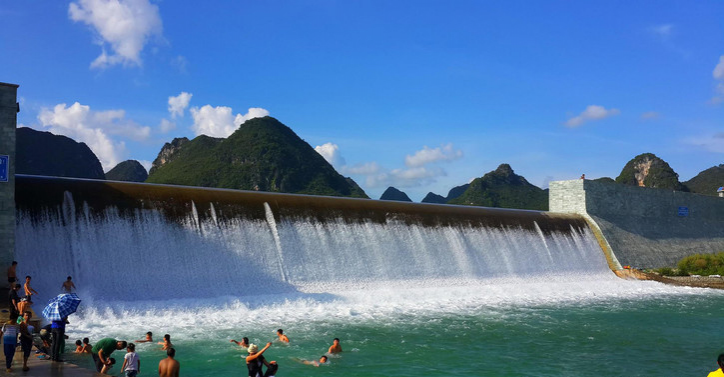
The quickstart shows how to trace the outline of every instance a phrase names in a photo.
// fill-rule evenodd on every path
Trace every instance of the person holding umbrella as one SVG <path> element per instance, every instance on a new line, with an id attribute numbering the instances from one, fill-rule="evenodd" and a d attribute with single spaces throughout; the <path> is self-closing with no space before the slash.
<path id="1" fill-rule="evenodd" d="M 42 312 L 45 317 L 52 321 L 51 332 L 53 336 L 51 352 L 51 360 L 59 362 L 63 361 L 60 357 L 60 353 L 61 345 L 64 341 L 65 333 L 65 326 L 68 322 L 67 317 L 76 311 L 81 301 L 75 292 L 68 294 L 62 294 L 52 299 Z"/>

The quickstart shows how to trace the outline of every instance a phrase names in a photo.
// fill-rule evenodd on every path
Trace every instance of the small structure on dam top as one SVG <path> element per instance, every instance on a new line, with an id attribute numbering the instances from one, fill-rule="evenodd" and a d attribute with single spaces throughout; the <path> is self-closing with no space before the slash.
<path id="1" fill-rule="evenodd" d="M 711 253 L 724 251 L 724 201 L 716 197 L 671 190 L 629 186 L 620 184 L 577 179 L 576 180 L 550 182 L 549 211 L 581 214 L 587 219 L 595 231 L 599 230 L 604 239 L 602 243 L 603 250 L 610 252 L 619 265 L 629 265 L 641 268 L 652 268 L 673 266 L 684 257 L 699 253 Z"/>
<path id="2" fill-rule="evenodd" d="M 16 132 L 17 113 L 20 109 L 17 100 L 17 91 L 18 85 L 0 82 L 0 263 L 4 266 L 8 266 L 14 255 L 15 239 L 15 170 Z"/>

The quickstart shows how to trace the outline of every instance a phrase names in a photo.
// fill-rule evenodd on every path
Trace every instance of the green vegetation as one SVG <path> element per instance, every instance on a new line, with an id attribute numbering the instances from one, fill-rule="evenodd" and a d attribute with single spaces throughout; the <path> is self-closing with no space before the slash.
<path id="1" fill-rule="evenodd" d="M 189 141 L 175 138 L 174 143 L 165 145 L 155 162 L 147 182 L 236 189 L 335 196 L 367 197 L 360 187 L 350 179 L 342 176 L 320 155 L 308 144 L 300 138 L 289 128 L 271 117 L 249 119 L 226 139 L 213 138 L 203 135 Z"/>
<path id="2" fill-rule="evenodd" d="M 77 142 L 70 138 L 60 135 L 55 135 L 49 132 L 38 131 L 30 128 L 23 127 L 16 129 L 16 174 L 22 174 L 95 179 L 105 179 L 102 165 L 96 156 L 86 144 Z"/>
<path id="3" fill-rule="evenodd" d="M 671 189 L 679 191 L 685 190 L 685 187 L 679 182 L 677 173 L 670 167 L 668 163 L 651 153 L 645 153 L 635 157 L 627 163 L 616 180 L 615 182 L 639 187 L 642 182 L 644 187 L 661 188 Z"/>
<path id="4" fill-rule="evenodd" d="M 697 254 L 683 258 L 677 265 L 678 269 L 682 274 L 694 275 L 712 275 L 716 274 L 720 275 L 724 275 L 724 252 L 720 252 L 715 254 Z"/>
<path id="5" fill-rule="evenodd" d="M 722 164 L 705 170 L 701 172 L 696 176 L 683 184 L 692 192 L 705 195 L 717 196 L 717 188 L 724 186 L 724 164 Z"/>
<path id="6" fill-rule="evenodd" d="M 143 166 L 137 160 L 128 160 L 120 163 L 106 173 L 106 179 L 118 181 L 139 182 L 143 182 L 148 178 L 148 174 Z"/>
<path id="7" fill-rule="evenodd" d="M 467 205 L 537 210 L 548 210 L 548 192 L 531 184 L 521 176 L 515 174 L 509 164 L 501 164 L 496 170 L 488 173 L 483 176 L 472 181 L 463 194 L 447 202 L 451 204 Z"/>

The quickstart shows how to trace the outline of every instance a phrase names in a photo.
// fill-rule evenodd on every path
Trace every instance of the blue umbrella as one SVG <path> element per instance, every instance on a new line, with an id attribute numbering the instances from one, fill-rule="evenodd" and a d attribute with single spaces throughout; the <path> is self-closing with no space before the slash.
<path id="1" fill-rule="evenodd" d="M 76 293 L 64 293 L 66 294 L 61 294 L 51 300 L 42 312 L 43 316 L 52 321 L 59 321 L 68 316 L 76 311 L 81 301 Z"/>

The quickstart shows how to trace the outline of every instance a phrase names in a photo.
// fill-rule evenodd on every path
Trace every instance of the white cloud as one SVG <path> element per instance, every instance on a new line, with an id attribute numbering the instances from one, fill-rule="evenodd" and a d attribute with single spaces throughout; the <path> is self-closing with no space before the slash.
<path id="1" fill-rule="evenodd" d="M 165 119 L 162 119 L 159 126 L 161 133 L 167 133 L 176 128 L 176 124 L 164 118 Z"/>
<path id="2" fill-rule="evenodd" d="M 125 141 L 114 141 L 111 137 L 112 135 L 124 137 L 139 141 L 146 140 L 150 134 L 150 128 L 141 126 L 130 120 L 125 120 L 125 110 L 94 111 L 88 106 L 77 102 L 69 107 L 65 104 L 58 104 L 52 109 L 43 108 L 37 117 L 41 125 L 56 134 L 61 134 L 87 144 L 96 155 L 106 171 L 118 164 L 125 153 Z"/>
<path id="3" fill-rule="evenodd" d="M 192 107 L 190 112 L 194 120 L 192 128 L 196 135 L 202 134 L 213 137 L 220 137 L 224 138 L 229 136 L 237 129 L 239 125 L 250 119 L 258 117 L 268 116 L 269 112 L 262 108 L 249 108 L 246 115 L 236 114 L 236 117 L 232 113 L 232 108 L 223 106 L 212 107 L 211 105 L 206 105 L 200 108 Z"/>
<path id="4" fill-rule="evenodd" d="M 162 37 L 162 23 L 157 5 L 151 4 L 149 0 L 79 0 L 69 4 L 68 12 L 70 19 L 76 22 L 82 22 L 91 27 L 97 34 L 97 44 L 101 45 L 102 52 L 91 64 L 91 68 L 105 68 L 117 64 L 141 66 L 142 62 L 140 54 L 149 39 L 155 36 Z M 110 56 L 106 51 L 108 44 L 113 52 Z"/>
<path id="5" fill-rule="evenodd" d="M 313 148 L 328 162 L 337 169 L 344 167 L 346 163 L 339 150 L 339 146 L 335 144 L 329 142 L 317 147 Z"/>
<path id="6" fill-rule="evenodd" d="M 660 113 L 653 111 L 648 111 L 650 112 L 645 112 L 641 114 L 641 119 L 647 120 L 656 119 L 660 117 Z"/>
<path id="7" fill-rule="evenodd" d="M 670 37 L 672 33 L 674 26 L 675 25 L 669 24 L 664 24 L 660 25 L 652 26 L 649 30 L 649 31 L 658 36 L 664 39 L 666 39 Z"/>
<path id="8" fill-rule="evenodd" d="M 460 150 L 454 150 L 452 143 L 449 143 L 433 149 L 426 146 L 424 146 L 422 150 L 417 151 L 414 155 L 407 155 L 405 158 L 405 165 L 411 168 L 420 167 L 430 163 L 441 161 L 451 161 L 462 157 L 464 153 Z"/>
<path id="9" fill-rule="evenodd" d="M 374 175 L 378 173 L 382 170 L 380 166 L 375 162 L 369 162 L 362 164 L 357 164 L 353 166 L 343 166 L 341 170 L 341 174 L 360 175 Z"/>
<path id="10" fill-rule="evenodd" d="M 718 63 L 715 67 L 712 74 L 713 74 L 714 79 L 719 80 L 716 86 L 715 91 L 716 94 L 711 98 L 710 103 L 716 105 L 724 102 L 724 55 L 721 55 Z"/>
<path id="11" fill-rule="evenodd" d="M 706 150 L 710 152 L 719 153 L 724 153 L 724 132 L 720 132 L 712 135 L 704 136 L 699 136 L 691 137 L 684 139 L 684 143 L 694 146 L 698 149 L 702 149 Z"/>
<path id="12" fill-rule="evenodd" d="M 613 116 L 620 114 L 619 110 L 614 108 L 606 110 L 603 106 L 593 105 L 589 105 L 586 109 L 577 116 L 571 118 L 565 123 L 565 125 L 572 128 L 580 126 L 585 123 L 589 121 L 599 120 L 604 119 L 608 117 Z"/>
<path id="13" fill-rule="evenodd" d="M 724 55 L 721 55 L 718 63 L 715 67 L 713 73 L 713 77 L 716 79 L 720 80 L 724 80 Z"/>
<path id="14" fill-rule="evenodd" d="M 186 108 L 188 107 L 193 94 L 185 92 L 181 92 L 178 96 L 168 96 L 168 110 L 172 118 L 178 116 L 182 117 Z"/>
<path id="15" fill-rule="evenodd" d="M 249 108 L 246 114 L 242 115 L 238 113 L 235 118 L 235 121 L 239 126 L 248 120 L 255 118 L 265 117 L 270 115 L 269 111 L 265 109 L 261 108 Z"/>

